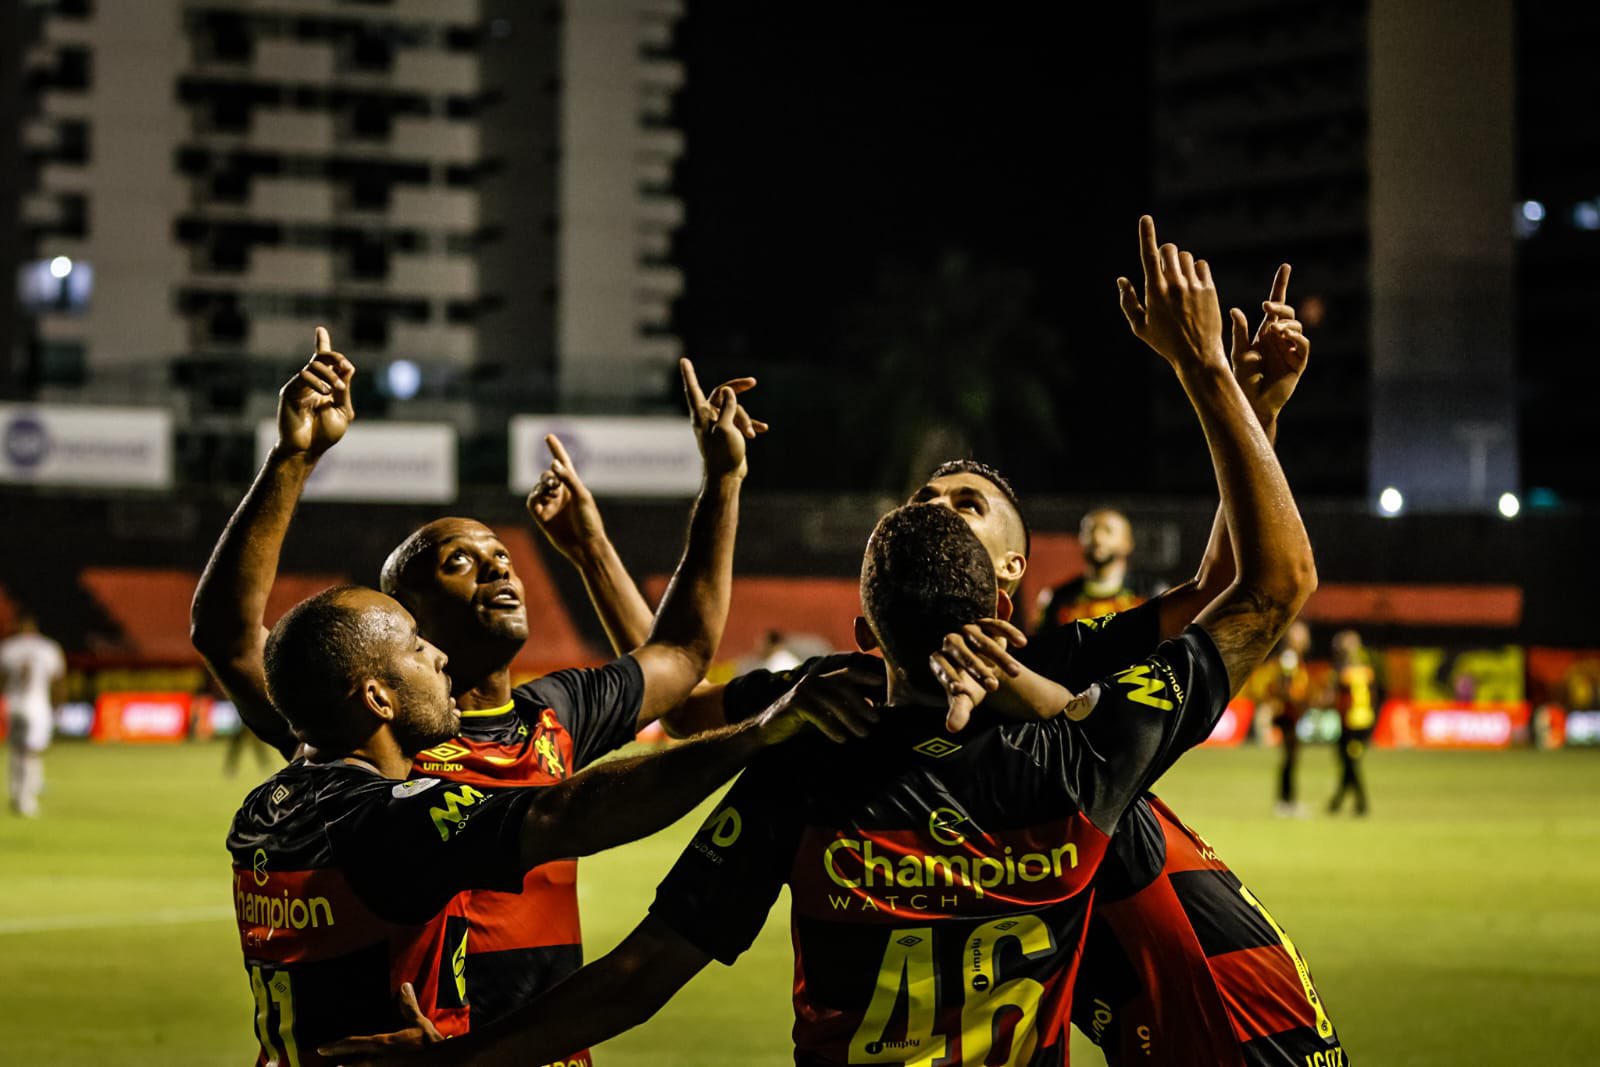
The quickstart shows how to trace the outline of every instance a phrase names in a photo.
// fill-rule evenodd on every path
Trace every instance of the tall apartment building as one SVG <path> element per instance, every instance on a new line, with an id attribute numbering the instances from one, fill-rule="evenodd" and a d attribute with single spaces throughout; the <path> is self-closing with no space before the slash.
<path id="1" fill-rule="evenodd" d="M 1256 318 L 1275 264 L 1286 258 L 1296 266 L 1291 294 L 1313 336 L 1313 368 L 1287 419 L 1280 450 L 1296 486 L 1309 493 L 1370 494 L 1394 485 L 1413 506 L 1485 508 L 1518 483 L 1513 339 L 1512 230 L 1513 100 L 1511 0 L 1439 6 L 1426 0 L 1154 0 L 1153 59 L 1156 208 L 1174 236 L 1210 257 L 1222 296 Z M 1191 431 L 1181 398 L 1170 398 L 1160 420 L 1175 442 Z"/>
<path id="2" fill-rule="evenodd" d="M 220 427 L 262 415 L 287 358 L 306 352 L 312 324 L 323 323 L 384 389 L 372 406 L 397 414 L 452 415 L 466 428 L 499 405 L 548 409 L 559 398 L 625 403 L 657 395 L 677 348 L 670 332 L 670 304 L 682 283 L 670 260 L 678 214 L 671 175 L 682 141 L 671 127 L 671 95 L 683 76 L 670 51 L 679 4 L 666 0 L 584 0 L 568 4 L 475 0 L 48 0 L 24 5 L 17 61 L 26 90 L 22 128 L 22 376 L 48 396 L 164 400 L 178 383 L 190 419 Z M 383 373 L 402 359 L 420 371 L 421 397 L 406 404 L 416 375 Z"/>

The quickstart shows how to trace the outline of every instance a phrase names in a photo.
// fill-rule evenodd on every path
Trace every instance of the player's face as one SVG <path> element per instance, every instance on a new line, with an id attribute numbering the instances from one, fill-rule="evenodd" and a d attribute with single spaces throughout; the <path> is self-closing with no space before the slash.
<path id="1" fill-rule="evenodd" d="M 1008 593 L 1012 592 L 1026 565 L 1022 544 L 1017 543 L 1020 520 L 1013 515 L 1010 504 L 996 486 L 981 476 L 964 472 L 932 479 L 914 493 L 907 503 L 933 503 L 951 509 L 968 524 L 988 552 L 1002 587 Z"/>
<path id="2" fill-rule="evenodd" d="M 414 621 L 410 621 L 403 644 L 394 650 L 390 661 L 392 685 L 398 710 L 391 728 L 403 751 L 409 755 L 454 736 L 460 730 L 460 715 L 451 692 L 451 681 L 446 671 L 447 657 L 438 648 L 421 636 Z"/>
<path id="3" fill-rule="evenodd" d="M 1080 541 L 1086 558 L 1096 566 L 1102 566 L 1115 560 L 1124 559 L 1133 551 L 1131 526 L 1126 518 L 1118 512 L 1101 510 L 1085 516 L 1080 526 Z"/>
<path id="4" fill-rule="evenodd" d="M 488 527 L 472 520 L 451 519 L 432 524 L 433 546 L 426 558 L 414 566 L 409 601 L 413 606 L 423 634 L 459 658 L 464 647 L 488 640 L 518 647 L 529 636 L 523 584 L 514 571 L 506 548 Z"/>

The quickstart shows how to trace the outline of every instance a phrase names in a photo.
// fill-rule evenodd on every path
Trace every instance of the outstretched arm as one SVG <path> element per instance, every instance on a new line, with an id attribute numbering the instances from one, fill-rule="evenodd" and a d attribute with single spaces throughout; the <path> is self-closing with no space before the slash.
<path id="1" fill-rule="evenodd" d="M 1222 350 L 1220 309 L 1208 264 L 1170 244 L 1158 247 L 1153 219 L 1140 219 L 1140 240 L 1145 279 L 1143 300 L 1126 277 L 1118 279 L 1122 308 L 1134 333 L 1172 365 L 1200 420 L 1212 459 L 1233 548 L 1236 578 L 1194 621 L 1211 635 L 1227 666 L 1232 691 L 1236 694 L 1316 587 L 1316 575 L 1311 545 L 1279 463 Z"/>
<path id="2" fill-rule="evenodd" d="M 648 1020 L 709 962 L 710 957 L 662 923 L 648 916 L 621 944 L 513 1014 L 452 1041 L 434 1041 L 418 1027 L 399 1034 L 347 1039 L 318 1051 L 350 1067 L 379 1067 L 386 1064 L 467 1065 L 478 1067 L 514 1067 L 554 1061 L 574 1051 L 606 1041 Z"/>
<path id="3" fill-rule="evenodd" d="M 824 674 L 812 673 L 759 715 L 737 726 L 725 727 L 664 751 L 600 763 L 539 792 L 523 822 L 521 861 L 527 869 L 557 858 L 588 855 L 650 835 L 680 819 L 748 763 L 759 750 L 792 737 L 814 718 L 839 715 L 840 704 L 862 719 L 874 718 L 869 700 L 882 694 L 882 676 L 858 666 Z"/>
<path id="4" fill-rule="evenodd" d="M 309 363 L 280 390 L 277 443 L 217 543 L 198 584 L 191 609 L 191 642 L 235 703 L 246 726 L 289 758 L 299 743 L 271 703 L 264 677 L 263 654 L 267 632 L 264 622 L 267 600 L 277 572 L 282 545 L 304 486 L 321 455 L 341 438 L 354 415 L 349 386 L 355 369 L 348 359 L 332 350 L 326 329 L 316 328 L 317 349 Z"/>

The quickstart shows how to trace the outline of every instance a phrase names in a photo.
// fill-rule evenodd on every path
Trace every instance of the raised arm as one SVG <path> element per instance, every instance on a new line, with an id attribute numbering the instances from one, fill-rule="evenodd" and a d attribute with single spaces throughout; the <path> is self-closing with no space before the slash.
<path id="1" fill-rule="evenodd" d="M 1263 319 L 1252 336 L 1245 313 L 1237 308 L 1230 309 L 1232 345 L 1228 361 L 1269 444 L 1275 444 L 1279 416 L 1307 368 L 1310 346 L 1294 308 L 1286 303 L 1291 267 L 1286 263 L 1279 266 L 1266 301 L 1262 303 Z M 1161 639 L 1172 639 L 1233 582 L 1235 575 L 1233 549 L 1224 509 L 1219 505 L 1204 555 L 1195 578 L 1163 593 L 1159 599 Z"/>
<path id="2" fill-rule="evenodd" d="M 1140 219 L 1140 241 L 1145 280 L 1143 300 L 1126 277 L 1118 279 L 1122 308 L 1135 334 L 1171 364 L 1197 413 L 1207 441 L 1232 542 L 1236 576 L 1230 586 L 1195 618 L 1216 643 L 1227 667 L 1232 691 L 1236 694 L 1316 588 L 1316 573 L 1310 543 L 1279 463 L 1232 370 L 1222 346 L 1220 309 L 1208 264 L 1171 244 L 1157 246 L 1154 221 L 1148 215 Z"/>
<path id="3" fill-rule="evenodd" d="M 354 416 L 350 388 L 355 366 L 332 349 L 326 329 L 316 328 L 316 353 L 301 371 L 281 389 L 278 410 L 278 440 L 217 543 L 198 584 L 191 609 L 191 642 L 235 703 L 246 726 L 289 758 L 299 743 L 268 697 L 262 658 L 267 632 L 264 622 L 267 600 L 277 572 L 282 545 L 304 486 L 321 455 L 341 439 Z"/>
<path id="4" fill-rule="evenodd" d="M 722 636 L 731 597 L 732 567 L 741 487 L 746 474 L 746 438 L 738 428 L 739 404 L 735 390 L 721 386 L 707 400 L 687 359 L 681 363 L 686 397 L 704 462 L 705 479 L 693 509 L 685 551 L 658 608 L 647 640 L 633 652 L 646 681 L 639 720 L 650 722 L 684 701 L 704 676 Z"/>

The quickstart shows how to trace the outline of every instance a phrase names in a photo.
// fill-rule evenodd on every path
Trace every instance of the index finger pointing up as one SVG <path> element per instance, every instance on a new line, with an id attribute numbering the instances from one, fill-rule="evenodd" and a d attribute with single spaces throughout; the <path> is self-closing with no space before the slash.
<path id="1" fill-rule="evenodd" d="M 1155 225 L 1152 217 L 1144 214 L 1139 221 L 1140 254 L 1144 273 L 1144 280 L 1147 292 L 1161 275 Z"/>
<path id="2" fill-rule="evenodd" d="M 680 370 L 683 381 L 685 396 L 692 413 L 696 413 L 706 405 L 706 398 L 698 382 L 696 374 L 691 361 L 683 357 L 680 361 Z"/>
<path id="3" fill-rule="evenodd" d="M 1285 263 L 1278 268 L 1273 281 L 1269 300 L 1274 303 L 1282 303 L 1286 301 L 1287 289 L 1291 272 L 1291 264 Z"/>

